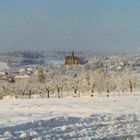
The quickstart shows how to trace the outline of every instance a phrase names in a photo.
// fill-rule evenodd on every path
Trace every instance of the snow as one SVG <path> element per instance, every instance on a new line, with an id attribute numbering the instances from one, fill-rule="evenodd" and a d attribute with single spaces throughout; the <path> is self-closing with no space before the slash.
<path id="1" fill-rule="evenodd" d="M 14 97 L 16 96 L 9 95 L 7 95 L 2 98 L 5 100 L 17 99 Z"/>
<path id="2" fill-rule="evenodd" d="M 0 62 L 0 68 L 1 72 L 3 70 L 9 70 L 10 68 L 6 62 Z"/>
<path id="3" fill-rule="evenodd" d="M 74 98 L 70 97 L 59 99 L 54 98 L 52 99 L 20 99 L 0 100 L 0 139 L 8 140 L 13 139 L 30 139 L 39 140 L 60 139 L 64 140 L 67 139 L 82 140 L 88 139 L 86 140 L 95 139 L 113 139 L 117 140 L 128 139 L 132 139 L 136 140 L 140 139 L 140 133 L 139 135 L 140 125 L 140 96 L 128 96 L 120 97 L 116 96 L 112 97 L 90 97 L 85 96 L 78 98 Z"/>

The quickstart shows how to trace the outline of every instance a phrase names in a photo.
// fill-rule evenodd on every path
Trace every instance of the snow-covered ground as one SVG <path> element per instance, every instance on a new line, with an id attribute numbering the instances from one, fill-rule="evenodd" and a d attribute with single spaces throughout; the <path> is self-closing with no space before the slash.
<path id="1" fill-rule="evenodd" d="M 31 140 L 29 139 L 48 140 L 68 140 L 72 139 L 77 140 L 86 140 L 95 139 L 102 140 L 100 139 L 127 140 L 132 139 L 136 140 L 140 140 L 140 96 L 131 96 L 119 97 L 114 97 L 85 97 L 75 98 L 69 97 L 61 99 L 22 99 L 0 100 L 0 140 L 4 139 L 9 140 L 14 139 L 18 140 L 20 139 Z"/>
<path id="2" fill-rule="evenodd" d="M 0 62 L 0 71 L 5 70 L 9 70 L 10 68 L 6 62 Z"/>

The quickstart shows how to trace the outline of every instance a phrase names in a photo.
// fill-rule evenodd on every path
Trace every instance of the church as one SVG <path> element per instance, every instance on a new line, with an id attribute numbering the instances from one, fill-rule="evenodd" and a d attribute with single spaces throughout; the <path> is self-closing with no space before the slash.
<path id="1" fill-rule="evenodd" d="M 66 56 L 65 59 L 65 65 L 79 64 L 80 64 L 80 58 L 79 57 L 74 55 L 74 52 L 72 52 L 72 56 Z"/>

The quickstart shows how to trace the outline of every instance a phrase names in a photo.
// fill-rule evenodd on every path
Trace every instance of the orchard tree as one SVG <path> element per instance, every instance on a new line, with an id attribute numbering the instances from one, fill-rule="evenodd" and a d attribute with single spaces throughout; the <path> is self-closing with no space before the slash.
<path id="1" fill-rule="evenodd" d="M 124 93 L 130 91 L 128 92 L 132 94 L 134 90 L 135 86 L 136 87 L 138 79 L 137 78 L 134 73 L 133 73 L 129 71 L 125 71 L 121 73 L 119 73 L 115 76 L 116 84 L 117 89 L 123 93 L 124 95 Z"/>
<path id="2" fill-rule="evenodd" d="M 63 76 L 59 75 L 56 75 L 53 80 L 54 80 L 53 83 L 54 81 L 54 85 L 58 95 L 58 98 L 64 97 L 63 96 L 62 94 L 64 86 Z"/>
<path id="3" fill-rule="evenodd" d="M 33 75 L 32 76 L 32 81 L 38 82 L 41 83 L 45 82 L 45 77 L 46 79 L 45 73 L 42 67 L 37 67 Z"/>

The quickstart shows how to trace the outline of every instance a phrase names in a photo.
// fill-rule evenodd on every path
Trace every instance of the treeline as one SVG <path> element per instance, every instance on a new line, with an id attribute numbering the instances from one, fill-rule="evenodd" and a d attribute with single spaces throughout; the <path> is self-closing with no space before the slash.
<path id="1" fill-rule="evenodd" d="M 139 89 L 139 80 L 138 75 L 137 75 L 131 71 L 115 72 L 114 73 L 107 70 L 107 68 L 89 69 L 83 66 L 63 66 L 58 68 L 44 67 L 37 67 L 34 72 L 34 73 L 29 80 L 23 80 L 17 81 L 14 83 L 1 82 L 0 87 L 0 98 L 2 99 L 5 95 L 10 95 L 14 96 L 18 98 L 26 97 L 30 98 L 34 96 L 40 96 L 44 98 L 62 98 L 68 96 L 80 97 L 80 96 L 84 95 L 88 95 L 93 97 L 96 96 L 107 96 L 107 97 L 111 96 L 115 94 L 119 96 L 125 94 L 133 94 L 135 89 Z"/>

